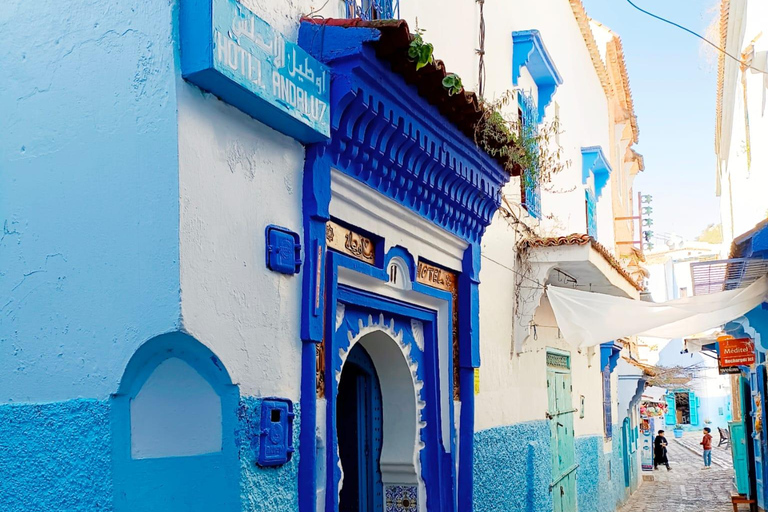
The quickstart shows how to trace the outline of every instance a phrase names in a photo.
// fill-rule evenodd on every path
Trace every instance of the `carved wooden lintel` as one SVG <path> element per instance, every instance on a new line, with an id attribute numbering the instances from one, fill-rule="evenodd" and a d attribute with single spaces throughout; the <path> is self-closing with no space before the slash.
<path id="1" fill-rule="evenodd" d="M 341 226 L 329 220 L 326 225 L 326 243 L 327 247 L 343 253 L 370 264 L 375 264 L 375 245 L 372 240 Z"/>

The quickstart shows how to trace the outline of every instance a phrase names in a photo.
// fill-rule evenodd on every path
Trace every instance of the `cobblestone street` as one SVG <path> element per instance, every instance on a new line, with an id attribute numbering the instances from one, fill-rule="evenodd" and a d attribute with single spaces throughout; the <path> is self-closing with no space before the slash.
<path id="1" fill-rule="evenodd" d="M 671 471 L 661 468 L 653 473 L 654 481 L 646 481 L 619 512 L 733 512 L 730 498 L 733 487 L 732 481 L 733 472 L 729 448 L 713 446 L 713 462 L 711 470 L 702 470 L 703 462 L 700 454 L 699 433 L 689 433 L 682 439 L 670 439 L 668 449 Z M 747 511 L 749 506 L 743 505 L 741 510 Z"/>

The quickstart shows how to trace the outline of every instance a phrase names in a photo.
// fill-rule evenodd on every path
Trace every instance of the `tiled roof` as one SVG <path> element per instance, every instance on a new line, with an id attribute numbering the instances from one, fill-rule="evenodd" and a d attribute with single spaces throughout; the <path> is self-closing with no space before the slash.
<path id="1" fill-rule="evenodd" d="M 607 248 L 598 242 L 592 237 L 586 234 L 581 234 L 576 233 L 565 236 L 555 237 L 545 237 L 529 238 L 522 240 L 519 244 L 520 249 L 540 247 L 575 246 L 584 246 L 589 244 L 618 272 L 631 284 L 639 291 L 643 291 L 643 286 L 637 282 L 612 254 L 608 250 Z"/>
<path id="2" fill-rule="evenodd" d="M 614 35 L 614 38 L 609 42 L 607 54 L 609 63 L 613 68 L 617 70 L 621 80 L 621 90 L 615 91 L 619 99 L 621 104 L 628 114 L 633 133 L 633 142 L 637 144 L 639 136 L 639 129 L 635 112 L 633 99 L 627 71 L 625 58 L 621 39 L 618 35 Z"/>
<path id="3" fill-rule="evenodd" d="M 581 0 L 569 0 L 570 4 L 583 38 L 586 44 L 594 67 L 606 95 L 610 97 L 613 93 L 610 82 L 609 76 L 600 54 L 598 46 L 589 24 L 590 19 L 587 14 Z"/>
<path id="4" fill-rule="evenodd" d="M 408 49 L 414 36 L 410 32 L 407 22 L 403 20 L 376 20 L 368 21 L 357 18 L 347 19 L 329 19 L 304 17 L 301 22 L 348 28 L 367 28 L 377 30 L 380 34 L 379 40 L 371 43 L 378 58 L 389 63 L 393 71 L 402 76 L 406 83 L 415 86 L 420 96 L 437 108 L 442 115 L 474 142 L 476 127 L 484 112 L 484 107 L 474 92 L 462 88 L 459 93 L 451 95 L 442 83 L 443 79 L 450 74 L 442 60 L 437 59 L 417 70 L 417 63 L 408 57 Z M 507 169 L 506 156 L 490 156 Z M 520 168 L 510 173 L 514 176 L 519 175 Z"/>

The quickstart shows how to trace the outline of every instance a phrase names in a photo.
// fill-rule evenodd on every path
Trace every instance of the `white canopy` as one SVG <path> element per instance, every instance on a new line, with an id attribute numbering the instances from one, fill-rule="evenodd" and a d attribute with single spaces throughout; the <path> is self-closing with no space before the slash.
<path id="1" fill-rule="evenodd" d="M 743 315 L 768 299 L 768 276 L 764 276 L 745 289 L 731 290 L 708 295 L 688 297 L 662 303 L 654 303 L 607 295 L 551 286 L 547 287 L 547 294 L 561 331 L 568 342 L 577 347 L 587 347 L 634 335 L 671 339 L 684 337 L 718 327 Z"/>

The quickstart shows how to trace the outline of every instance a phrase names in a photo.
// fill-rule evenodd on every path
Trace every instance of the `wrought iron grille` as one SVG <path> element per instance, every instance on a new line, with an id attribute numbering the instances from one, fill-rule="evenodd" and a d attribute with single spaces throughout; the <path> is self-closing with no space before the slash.
<path id="1" fill-rule="evenodd" d="M 399 18 L 399 0 L 345 0 L 346 8 L 346 14 L 347 18 L 358 18 L 370 21 L 370 20 L 393 19 Z"/>
<path id="2" fill-rule="evenodd" d="M 548 367 L 570 370 L 570 357 L 567 355 L 549 352 L 547 352 L 546 357 L 546 362 Z"/>
<path id="3" fill-rule="evenodd" d="M 521 114 L 520 117 L 520 128 L 523 133 L 526 140 L 535 146 L 531 148 L 534 152 L 538 150 L 535 140 L 538 130 L 537 108 L 530 93 L 518 91 L 518 102 Z M 523 204 L 530 215 L 536 218 L 541 218 L 541 193 L 538 169 L 526 169 L 523 172 L 527 175 L 523 180 Z"/>

